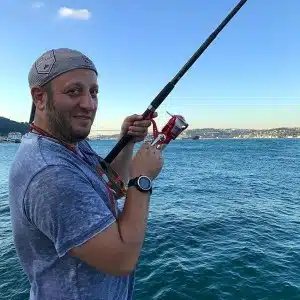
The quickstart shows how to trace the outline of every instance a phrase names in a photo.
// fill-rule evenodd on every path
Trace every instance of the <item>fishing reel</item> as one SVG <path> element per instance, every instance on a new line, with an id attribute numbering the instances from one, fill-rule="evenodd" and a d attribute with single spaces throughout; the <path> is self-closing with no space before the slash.
<path id="1" fill-rule="evenodd" d="M 183 116 L 179 115 L 172 115 L 167 112 L 171 117 L 171 118 L 159 133 L 156 122 L 153 119 L 151 114 L 146 118 L 152 122 L 153 128 L 153 139 L 150 140 L 151 146 L 155 146 L 159 149 L 162 150 L 169 144 L 171 140 L 175 140 L 188 126 L 188 125 Z M 101 176 L 108 186 L 116 199 L 120 199 L 122 197 L 126 195 L 126 187 L 122 180 L 119 176 L 105 160 L 101 160 L 101 162 L 97 171 Z"/>
<path id="2" fill-rule="evenodd" d="M 167 112 L 171 117 L 171 118 L 159 133 L 156 123 L 153 119 L 150 119 L 153 125 L 153 136 L 154 140 L 151 142 L 151 146 L 155 146 L 156 144 L 156 148 L 163 150 L 170 142 L 172 140 L 174 140 L 189 126 L 182 115 L 173 115 L 168 112 Z"/>

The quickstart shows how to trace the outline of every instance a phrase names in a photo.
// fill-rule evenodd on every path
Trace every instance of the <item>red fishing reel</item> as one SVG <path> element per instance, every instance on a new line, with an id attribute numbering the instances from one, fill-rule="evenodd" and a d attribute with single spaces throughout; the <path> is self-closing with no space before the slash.
<path id="1" fill-rule="evenodd" d="M 156 145 L 157 148 L 162 149 L 167 146 L 170 142 L 172 140 L 174 140 L 189 126 L 182 115 L 173 115 L 167 112 L 171 117 L 171 118 L 159 133 L 156 123 L 153 119 L 150 119 L 153 125 L 153 136 L 154 140 L 151 143 L 152 146 Z"/>

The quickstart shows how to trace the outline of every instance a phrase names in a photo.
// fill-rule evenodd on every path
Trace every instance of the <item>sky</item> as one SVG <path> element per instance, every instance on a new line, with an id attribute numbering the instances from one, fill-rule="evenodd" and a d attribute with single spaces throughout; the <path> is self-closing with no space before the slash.
<path id="1" fill-rule="evenodd" d="M 103 0 L 99 1 L 89 0 L 52 0 L 37 2 L 26 0 L 1 0 L 0 21 L 1 48 L 0 115 L 17 121 L 28 122 L 31 108 L 31 99 L 27 78 L 31 65 L 45 51 L 55 48 L 71 48 L 81 51 L 93 60 L 99 70 L 99 98 L 98 110 L 92 130 L 118 130 L 126 116 L 136 113 L 141 114 L 159 92 L 177 73 L 180 69 L 222 21 L 239 1 L 235 0 L 149 0 L 139 1 Z M 299 20 L 300 0 L 249 0 L 177 84 L 172 92 L 158 109 L 157 127 L 162 128 L 170 117 L 167 112 L 183 115 L 191 128 L 249 128 L 300 127 L 300 90 L 299 79 L 300 55 Z"/>

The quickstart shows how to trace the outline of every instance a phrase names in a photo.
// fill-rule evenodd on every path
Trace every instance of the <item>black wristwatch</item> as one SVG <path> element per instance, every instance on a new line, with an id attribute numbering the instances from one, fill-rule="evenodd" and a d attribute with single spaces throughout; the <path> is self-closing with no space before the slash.
<path id="1" fill-rule="evenodd" d="M 132 186 L 135 186 L 139 191 L 144 192 L 150 192 L 150 196 L 152 193 L 152 183 L 151 179 L 148 176 L 142 175 L 139 176 L 129 180 L 128 184 L 128 188 Z"/>

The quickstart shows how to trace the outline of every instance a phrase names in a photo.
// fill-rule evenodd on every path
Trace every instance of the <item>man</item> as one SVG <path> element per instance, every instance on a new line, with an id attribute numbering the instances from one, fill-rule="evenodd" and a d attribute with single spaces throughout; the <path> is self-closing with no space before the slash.
<path id="1" fill-rule="evenodd" d="M 129 182 L 124 206 L 122 211 L 117 207 L 114 194 L 98 172 L 100 159 L 85 140 L 89 133 L 98 107 L 98 73 L 92 61 L 80 52 L 69 49 L 56 49 L 44 53 L 33 65 L 29 74 L 29 82 L 33 103 L 34 121 L 29 132 L 23 138 L 11 168 L 9 180 L 9 196 L 14 242 L 18 256 L 31 285 L 30 299 L 46 300 L 66 299 L 70 300 L 83 299 L 132 299 L 134 284 L 134 272 L 144 240 L 151 189 L 151 182 L 161 171 L 163 164 L 161 151 L 147 144 L 143 144 L 132 159 L 134 144 L 144 140 L 151 123 L 138 115 L 126 117 L 122 125 L 120 137 L 126 133 L 133 136 L 132 140 L 111 164 L 125 183 Z"/>

